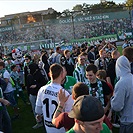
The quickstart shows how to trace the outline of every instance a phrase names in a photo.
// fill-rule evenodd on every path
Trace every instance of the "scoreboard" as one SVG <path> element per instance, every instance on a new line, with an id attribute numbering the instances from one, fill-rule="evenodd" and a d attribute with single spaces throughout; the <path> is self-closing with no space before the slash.
<path id="1" fill-rule="evenodd" d="M 26 14 L 28 15 L 20 16 L 20 20 L 21 24 L 25 24 L 29 23 L 40 22 L 42 21 L 42 17 L 41 14 Z"/>

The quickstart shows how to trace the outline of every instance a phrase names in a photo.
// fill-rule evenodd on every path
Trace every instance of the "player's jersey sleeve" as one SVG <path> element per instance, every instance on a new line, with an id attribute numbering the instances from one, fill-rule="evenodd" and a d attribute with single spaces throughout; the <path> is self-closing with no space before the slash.
<path id="1" fill-rule="evenodd" d="M 36 106 L 41 106 L 42 108 L 42 99 L 41 101 L 42 97 L 42 96 L 44 89 L 42 86 L 39 91 L 38 91 L 36 103 Z"/>

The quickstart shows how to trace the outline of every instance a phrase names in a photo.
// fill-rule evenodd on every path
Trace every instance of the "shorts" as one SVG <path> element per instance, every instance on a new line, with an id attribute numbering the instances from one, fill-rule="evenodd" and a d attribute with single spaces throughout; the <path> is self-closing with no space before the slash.
<path id="1" fill-rule="evenodd" d="M 15 107 L 16 105 L 17 107 L 17 103 L 14 97 L 14 91 L 12 91 L 8 93 L 4 93 L 4 98 L 10 102 L 11 106 Z"/>

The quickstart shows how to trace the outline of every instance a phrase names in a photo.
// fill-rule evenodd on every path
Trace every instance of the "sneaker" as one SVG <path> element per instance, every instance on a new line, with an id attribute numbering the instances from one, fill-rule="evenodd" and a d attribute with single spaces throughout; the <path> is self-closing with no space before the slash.
<path id="1" fill-rule="evenodd" d="M 120 125 L 117 123 L 113 123 L 115 124 L 111 124 L 116 128 L 120 128 Z"/>
<path id="2" fill-rule="evenodd" d="M 39 128 L 43 126 L 43 122 L 39 122 L 41 123 L 38 123 L 31 128 L 35 129 Z"/>

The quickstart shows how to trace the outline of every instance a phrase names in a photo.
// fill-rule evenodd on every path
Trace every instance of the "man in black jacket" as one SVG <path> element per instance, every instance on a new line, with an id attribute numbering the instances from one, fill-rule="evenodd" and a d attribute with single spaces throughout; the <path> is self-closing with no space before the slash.
<path id="1" fill-rule="evenodd" d="M 25 74 L 26 80 L 27 92 L 29 96 L 29 98 L 32 108 L 35 118 L 36 117 L 35 110 L 35 105 L 38 91 L 41 87 L 47 83 L 47 82 L 41 72 L 37 64 L 31 61 L 31 57 L 28 55 L 26 56 L 25 57 L 26 64 L 25 67 Z M 42 126 L 43 125 L 42 122 L 38 122 L 35 126 L 32 127 L 34 128 L 38 128 Z"/>

